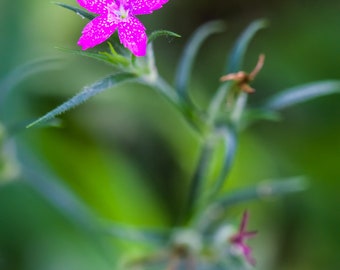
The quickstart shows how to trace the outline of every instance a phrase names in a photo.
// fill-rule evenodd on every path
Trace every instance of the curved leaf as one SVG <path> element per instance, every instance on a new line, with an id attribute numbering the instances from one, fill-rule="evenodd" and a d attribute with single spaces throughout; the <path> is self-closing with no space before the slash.
<path id="1" fill-rule="evenodd" d="M 224 71 L 224 74 L 235 73 L 241 70 L 244 61 L 244 57 L 249 44 L 252 39 L 257 32 L 268 25 L 267 21 L 263 19 L 259 19 L 250 24 L 247 29 L 243 32 L 236 42 L 231 52 Z M 215 94 L 209 106 L 209 122 L 212 122 L 220 108 L 225 100 L 226 95 L 233 85 L 233 81 L 225 81 L 220 85 Z"/>
<path id="2" fill-rule="evenodd" d="M 291 88 L 281 92 L 274 96 L 266 103 L 265 107 L 274 110 L 279 110 L 294 105 L 311 100 L 312 99 L 323 96 L 338 93 L 340 93 L 340 81 L 333 80 L 335 81 L 323 81 L 311 83 Z"/>
<path id="3" fill-rule="evenodd" d="M 159 37 L 164 36 L 176 37 L 177 38 L 181 37 L 180 35 L 174 32 L 165 30 L 158 30 L 153 32 L 149 35 L 148 39 L 148 43 L 151 43 L 152 42 Z"/>
<path id="4" fill-rule="evenodd" d="M 41 72 L 50 70 L 58 68 L 60 66 L 59 59 L 55 58 L 49 58 L 45 59 L 40 59 L 31 61 L 27 63 L 21 65 L 12 70 L 10 73 L 0 80 L 0 107 L 4 106 L 5 97 L 14 87 L 25 79 L 33 75 Z"/>
<path id="5" fill-rule="evenodd" d="M 297 176 L 299 177 L 294 177 L 273 182 L 260 184 L 254 187 L 249 188 L 238 191 L 234 191 L 233 193 L 225 195 L 216 202 L 216 205 L 225 209 L 235 204 L 240 203 L 251 200 L 269 197 L 278 196 L 295 192 L 303 191 L 306 187 L 306 178 L 301 176 Z"/>
<path id="6" fill-rule="evenodd" d="M 261 184 L 248 188 L 234 191 L 227 194 L 222 197 L 209 206 L 201 217 L 199 224 L 199 227 L 204 230 L 208 228 L 217 224 L 222 219 L 229 208 L 237 204 L 252 200 L 264 198 L 268 198 L 276 196 L 280 196 L 296 192 L 301 192 L 307 188 L 307 183 L 306 178 L 301 176 L 288 178 Z"/>
<path id="7" fill-rule="evenodd" d="M 242 67 L 245 54 L 249 44 L 252 39 L 257 32 L 262 29 L 266 27 L 268 24 L 267 20 L 261 19 L 259 19 L 250 24 L 247 28 L 241 35 L 236 42 L 230 54 L 230 57 L 228 62 L 226 66 L 226 73 L 232 73 L 240 71 Z"/>
<path id="8" fill-rule="evenodd" d="M 109 76 L 93 84 L 84 88 L 83 91 L 64 103 L 27 126 L 27 128 L 31 127 L 54 118 L 54 117 L 63 113 L 66 111 L 71 109 L 86 101 L 90 98 L 106 90 L 123 82 L 136 78 L 136 75 L 132 73 L 119 73 L 114 75 Z"/>
<path id="9" fill-rule="evenodd" d="M 214 21 L 206 24 L 197 29 L 188 42 L 184 50 L 177 68 L 177 71 L 175 81 L 175 87 L 179 93 L 183 97 L 187 97 L 187 90 L 193 63 L 199 49 L 202 44 L 210 35 L 215 33 L 222 32 L 225 28 L 224 22 L 218 21 Z"/>
<path id="10" fill-rule="evenodd" d="M 95 18 L 96 16 L 94 14 L 90 13 L 83 9 L 66 4 L 58 2 L 53 3 L 55 4 L 62 7 L 72 11 L 83 18 L 85 18 L 91 20 Z"/>

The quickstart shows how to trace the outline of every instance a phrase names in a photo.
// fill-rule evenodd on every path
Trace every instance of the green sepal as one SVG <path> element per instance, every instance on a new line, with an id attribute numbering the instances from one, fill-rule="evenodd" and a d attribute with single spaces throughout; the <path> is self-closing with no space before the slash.
<path id="1" fill-rule="evenodd" d="M 116 52 L 114 48 L 110 42 L 108 42 L 109 47 L 110 49 L 110 53 L 104 52 L 99 52 L 99 54 L 106 56 L 108 61 L 112 64 L 115 65 L 120 65 L 126 67 L 127 67 L 130 65 L 130 61 L 128 59 L 121 55 Z"/>
<path id="2" fill-rule="evenodd" d="M 108 43 L 110 48 L 110 53 L 106 52 L 93 52 L 78 50 L 63 48 L 58 47 L 59 50 L 66 52 L 71 53 L 75 55 L 83 56 L 97 60 L 118 67 L 116 66 L 121 66 L 126 67 L 130 65 L 130 63 L 128 59 L 123 56 L 122 56 L 115 52 L 111 43 Z"/>

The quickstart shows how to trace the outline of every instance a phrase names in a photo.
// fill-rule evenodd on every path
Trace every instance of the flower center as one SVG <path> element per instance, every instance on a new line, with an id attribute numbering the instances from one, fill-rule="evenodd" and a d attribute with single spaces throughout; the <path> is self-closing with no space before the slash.
<path id="1" fill-rule="evenodd" d="M 112 3 L 107 6 L 108 14 L 108 21 L 110 22 L 119 21 L 123 21 L 129 17 L 129 9 L 125 9 L 124 5 L 122 4 L 119 5 L 119 8 L 116 3 Z"/>

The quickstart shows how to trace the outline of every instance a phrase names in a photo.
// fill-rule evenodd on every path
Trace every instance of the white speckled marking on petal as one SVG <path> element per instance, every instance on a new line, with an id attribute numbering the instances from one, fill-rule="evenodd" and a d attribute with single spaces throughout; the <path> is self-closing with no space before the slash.
<path id="1" fill-rule="evenodd" d="M 113 22 L 108 22 L 106 16 L 99 16 L 94 19 L 88 23 L 85 27 L 82 32 L 82 36 L 80 38 L 78 42 L 78 45 L 82 47 L 83 50 L 93 47 L 105 41 L 106 40 L 113 34 L 117 27 L 117 24 Z"/>
<path id="2" fill-rule="evenodd" d="M 138 15 L 149 14 L 151 13 L 155 10 L 160 9 L 164 4 L 168 2 L 168 0 L 126 0 L 126 3 L 131 7 L 133 15 Z"/>
<path id="3" fill-rule="evenodd" d="M 106 7 L 110 4 L 114 3 L 116 1 L 114 0 L 78 0 L 76 1 L 80 4 L 79 5 L 91 12 L 98 14 L 106 14 L 107 10 Z"/>
<path id="4" fill-rule="evenodd" d="M 126 47 L 135 55 L 138 57 L 143 56 L 145 56 L 146 52 L 147 41 L 147 37 L 144 25 L 136 18 L 131 16 L 125 20 L 120 22 L 118 25 L 118 33 L 121 43 Z"/>

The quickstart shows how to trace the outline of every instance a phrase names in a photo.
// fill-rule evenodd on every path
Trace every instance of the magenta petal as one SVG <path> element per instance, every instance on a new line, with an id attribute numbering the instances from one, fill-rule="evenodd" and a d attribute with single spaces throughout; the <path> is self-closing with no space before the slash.
<path id="1" fill-rule="evenodd" d="M 236 245 L 235 246 L 235 247 L 244 257 L 247 262 L 252 265 L 255 265 L 256 263 L 255 259 L 252 256 L 252 251 L 250 247 L 243 243 L 241 243 Z"/>
<path id="2" fill-rule="evenodd" d="M 132 9 L 132 13 L 135 15 L 148 14 L 152 13 L 153 11 L 161 8 L 164 4 L 168 2 L 168 0 L 126 0 L 126 4 Z"/>
<path id="3" fill-rule="evenodd" d="M 91 12 L 98 14 L 106 14 L 107 12 L 107 8 L 106 8 L 108 4 L 112 4 L 115 0 L 78 0 L 76 1 L 80 4 L 79 5 Z"/>
<path id="4" fill-rule="evenodd" d="M 116 24 L 112 22 L 108 22 L 106 17 L 102 16 L 99 16 L 94 19 L 88 23 L 85 27 L 82 32 L 82 36 L 80 38 L 78 42 L 78 45 L 82 47 L 83 50 L 93 47 L 105 41 L 106 40 L 113 34 L 117 27 L 117 24 Z"/>
<path id="5" fill-rule="evenodd" d="M 135 56 L 139 57 L 141 56 L 145 56 L 146 52 L 147 40 L 147 38 L 144 25 L 136 18 L 131 16 L 127 20 L 123 21 L 118 24 L 118 33 L 121 43 L 132 52 Z"/>

